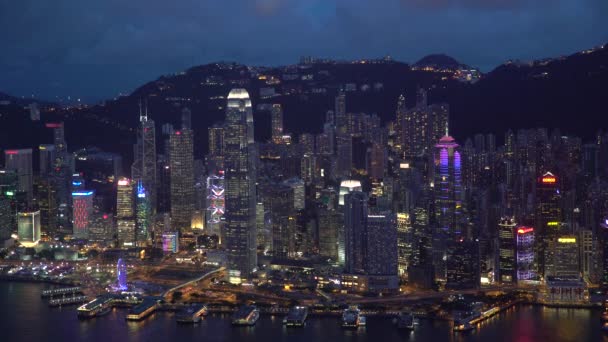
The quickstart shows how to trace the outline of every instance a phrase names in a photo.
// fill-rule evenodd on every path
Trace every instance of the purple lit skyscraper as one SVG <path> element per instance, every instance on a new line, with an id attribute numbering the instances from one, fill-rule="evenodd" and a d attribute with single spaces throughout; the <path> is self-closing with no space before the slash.
<path id="1" fill-rule="evenodd" d="M 434 187 L 435 199 L 435 219 L 436 225 L 433 234 L 433 263 L 435 267 L 435 271 L 438 279 L 444 279 L 447 270 L 446 268 L 447 246 L 450 241 L 455 241 L 465 237 L 462 230 L 461 213 L 461 159 L 459 146 L 452 137 L 446 134 L 435 146 L 436 150 L 435 157 Z"/>
<path id="2" fill-rule="evenodd" d="M 117 263 L 117 290 L 123 291 L 127 289 L 127 267 L 123 260 L 119 259 Z"/>

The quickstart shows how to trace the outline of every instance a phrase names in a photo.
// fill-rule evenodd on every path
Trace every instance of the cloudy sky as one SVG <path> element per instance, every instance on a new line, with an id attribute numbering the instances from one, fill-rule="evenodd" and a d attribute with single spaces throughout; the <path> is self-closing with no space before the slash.
<path id="1" fill-rule="evenodd" d="M 399 60 L 413 62 L 429 53 L 446 53 L 465 63 L 488 71 L 508 59 L 532 59 L 562 55 L 608 42 L 608 0 L 172 0 L 0 0 L 0 91 L 19 96 L 35 96 L 48 99 L 69 96 L 89 101 L 112 97 L 121 92 L 129 92 L 138 86 L 161 75 L 181 71 L 191 66 L 221 60 L 226 60 L 259 65 L 277 65 L 297 62 L 302 55 L 351 59 L 365 57 L 379 57 L 388 54 Z"/>

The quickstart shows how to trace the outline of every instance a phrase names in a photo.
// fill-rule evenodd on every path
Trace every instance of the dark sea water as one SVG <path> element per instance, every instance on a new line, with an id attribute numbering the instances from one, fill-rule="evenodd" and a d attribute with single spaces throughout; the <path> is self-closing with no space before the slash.
<path id="1" fill-rule="evenodd" d="M 129 322 L 125 321 L 126 309 L 116 309 L 106 316 L 82 321 L 76 317 L 75 306 L 63 308 L 50 308 L 40 297 L 41 290 L 49 286 L 43 284 L 0 281 L 0 303 L 2 310 L 0 317 L 0 341 L 66 341 L 101 341 L 105 342 L 134 341 L 150 342 L 159 341 L 268 341 L 295 341 L 371 341 L 375 342 L 392 341 L 505 341 L 527 342 L 538 341 L 608 341 L 608 335 L 600 330 L 600 310 L 594 310 L 545 308 L 536 306 L 521 306 L 496 316 L 482 324 L 477 330 L 467 333 L 453 333 L 448 322 L 422 320 L 414 332 L 397 331 L 390 319 L 369 317 L 367 327 L 354 330 L 344 330 L 339 327 L 338 318 L 310 318 L 304 328 L 283 328 L 281 316 L 262 316 L 255 327 L 232 327 L 228 315 L 210 315 L 197 325 L 178 325 L 174 319 L 174 314 L 166 312 L 156 313 L 140 322 Z"/>

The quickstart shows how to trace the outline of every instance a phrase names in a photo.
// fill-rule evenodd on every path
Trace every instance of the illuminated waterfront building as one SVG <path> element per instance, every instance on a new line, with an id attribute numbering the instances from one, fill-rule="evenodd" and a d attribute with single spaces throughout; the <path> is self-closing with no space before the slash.
<path id="1" fill-rule="evenodd" d="M 117 289 L 121 291 L 123 291 L 127 290 L 128 286 L 127 285 L 127 274 L 128 272 L 126 263 L 122 259 L 118 259 L 117 266 Z"/>
<path id="2" fill-rule="evenodd" d="M 516 267 L 516 261 L 515 252 L 516 244 L 515 231 L 516 223 L 513 217 L 502 217 L 498 225 L 499 245 L 499 255 L 498 280 L 502 283 L 512 283 L 516 281 L 515 271 Z"/>
<path id="3" fill-rule="evenodd" d="M 535 259 L 534 257 L 535 253 L 534 248 L 535 242 L 534 229 L 531 227 L 522 227 L 517 228 L 516 244 L 517 252 L 517 281 L 524 281 L 536 279 L 536 274 L 534 266 Z"/>
<path id="4" fill-rule="evenodd" d="M 40 211 L 26 211 L 17 213 L 18 237 L 19 241 L 22 245 L 27 246 L 32 246 L 38 243 L 41 237 L 40 222 Z"/>
<path id="5" fill-rule="evenodd" d="M 247 278 L 257 267 L 256 238 L 256 182 L 255 163 L 256 153 L 253 138 L 253 116 L 251 102 L 248 92 L 244 89 L 234 89 L 228 94 L 224 135 L 225 171 L 225 244 L 232 281 L 236 281 L 238 277 Z"/>
<path id="6" fill-rule="evenodd" d="M 73 218 L 73 232 L 74 238 L 81 239 L 89 239 L 89 227 L 93 209 L 94 191 L 81 189 L 80 190 L 72 192 Z"/>

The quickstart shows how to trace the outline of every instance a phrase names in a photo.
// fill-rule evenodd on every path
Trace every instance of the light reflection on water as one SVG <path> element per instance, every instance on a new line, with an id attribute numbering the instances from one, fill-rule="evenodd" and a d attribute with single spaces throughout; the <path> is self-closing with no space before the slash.
<path id="1" fill-rule="evenodd" d="M 41 284 L 0 282 L 0 304 L 4 308 L 0 321 L 1 341 L 97 341 L 102 342 L 139 341 L 143 342 L 166 341 L 255 341 L 259 340 L 292 342 L 303 341 L 367 341 L 371 342 L 396 341 L 448 341 L 452 342 L 487 341 L 495 342 L 504 341 L 529 342 L 538 341 L 608 341 L 600 330 L 600 310 L 559 309 L 536 306 L 524 306 L 507 310 L 478 325 L 478 329 L 465 333 L 452 333 L 450 322 L 422 320 L 414 332 L 398 331 L 390 319 L 369 317 L 366 328 L 348 330 L 340 329 L 338 317 L 310 318 L 304 328 L 287 328 L 283 326 L 281 316 L 262 316 L 255 327 L 233 327 L 230 323 L 230 315 L 210 315 L 195 325 L 176 325 L 174 314 L 166 312 L 158 312 L 139 322 L 126 321 L 127 308 L 118 308 L 100 318 L 82 321 L 77 319 L 74 307 L 56 309 L 50 308 L 40 298 L 40 292 L 46 286 Z"/>

